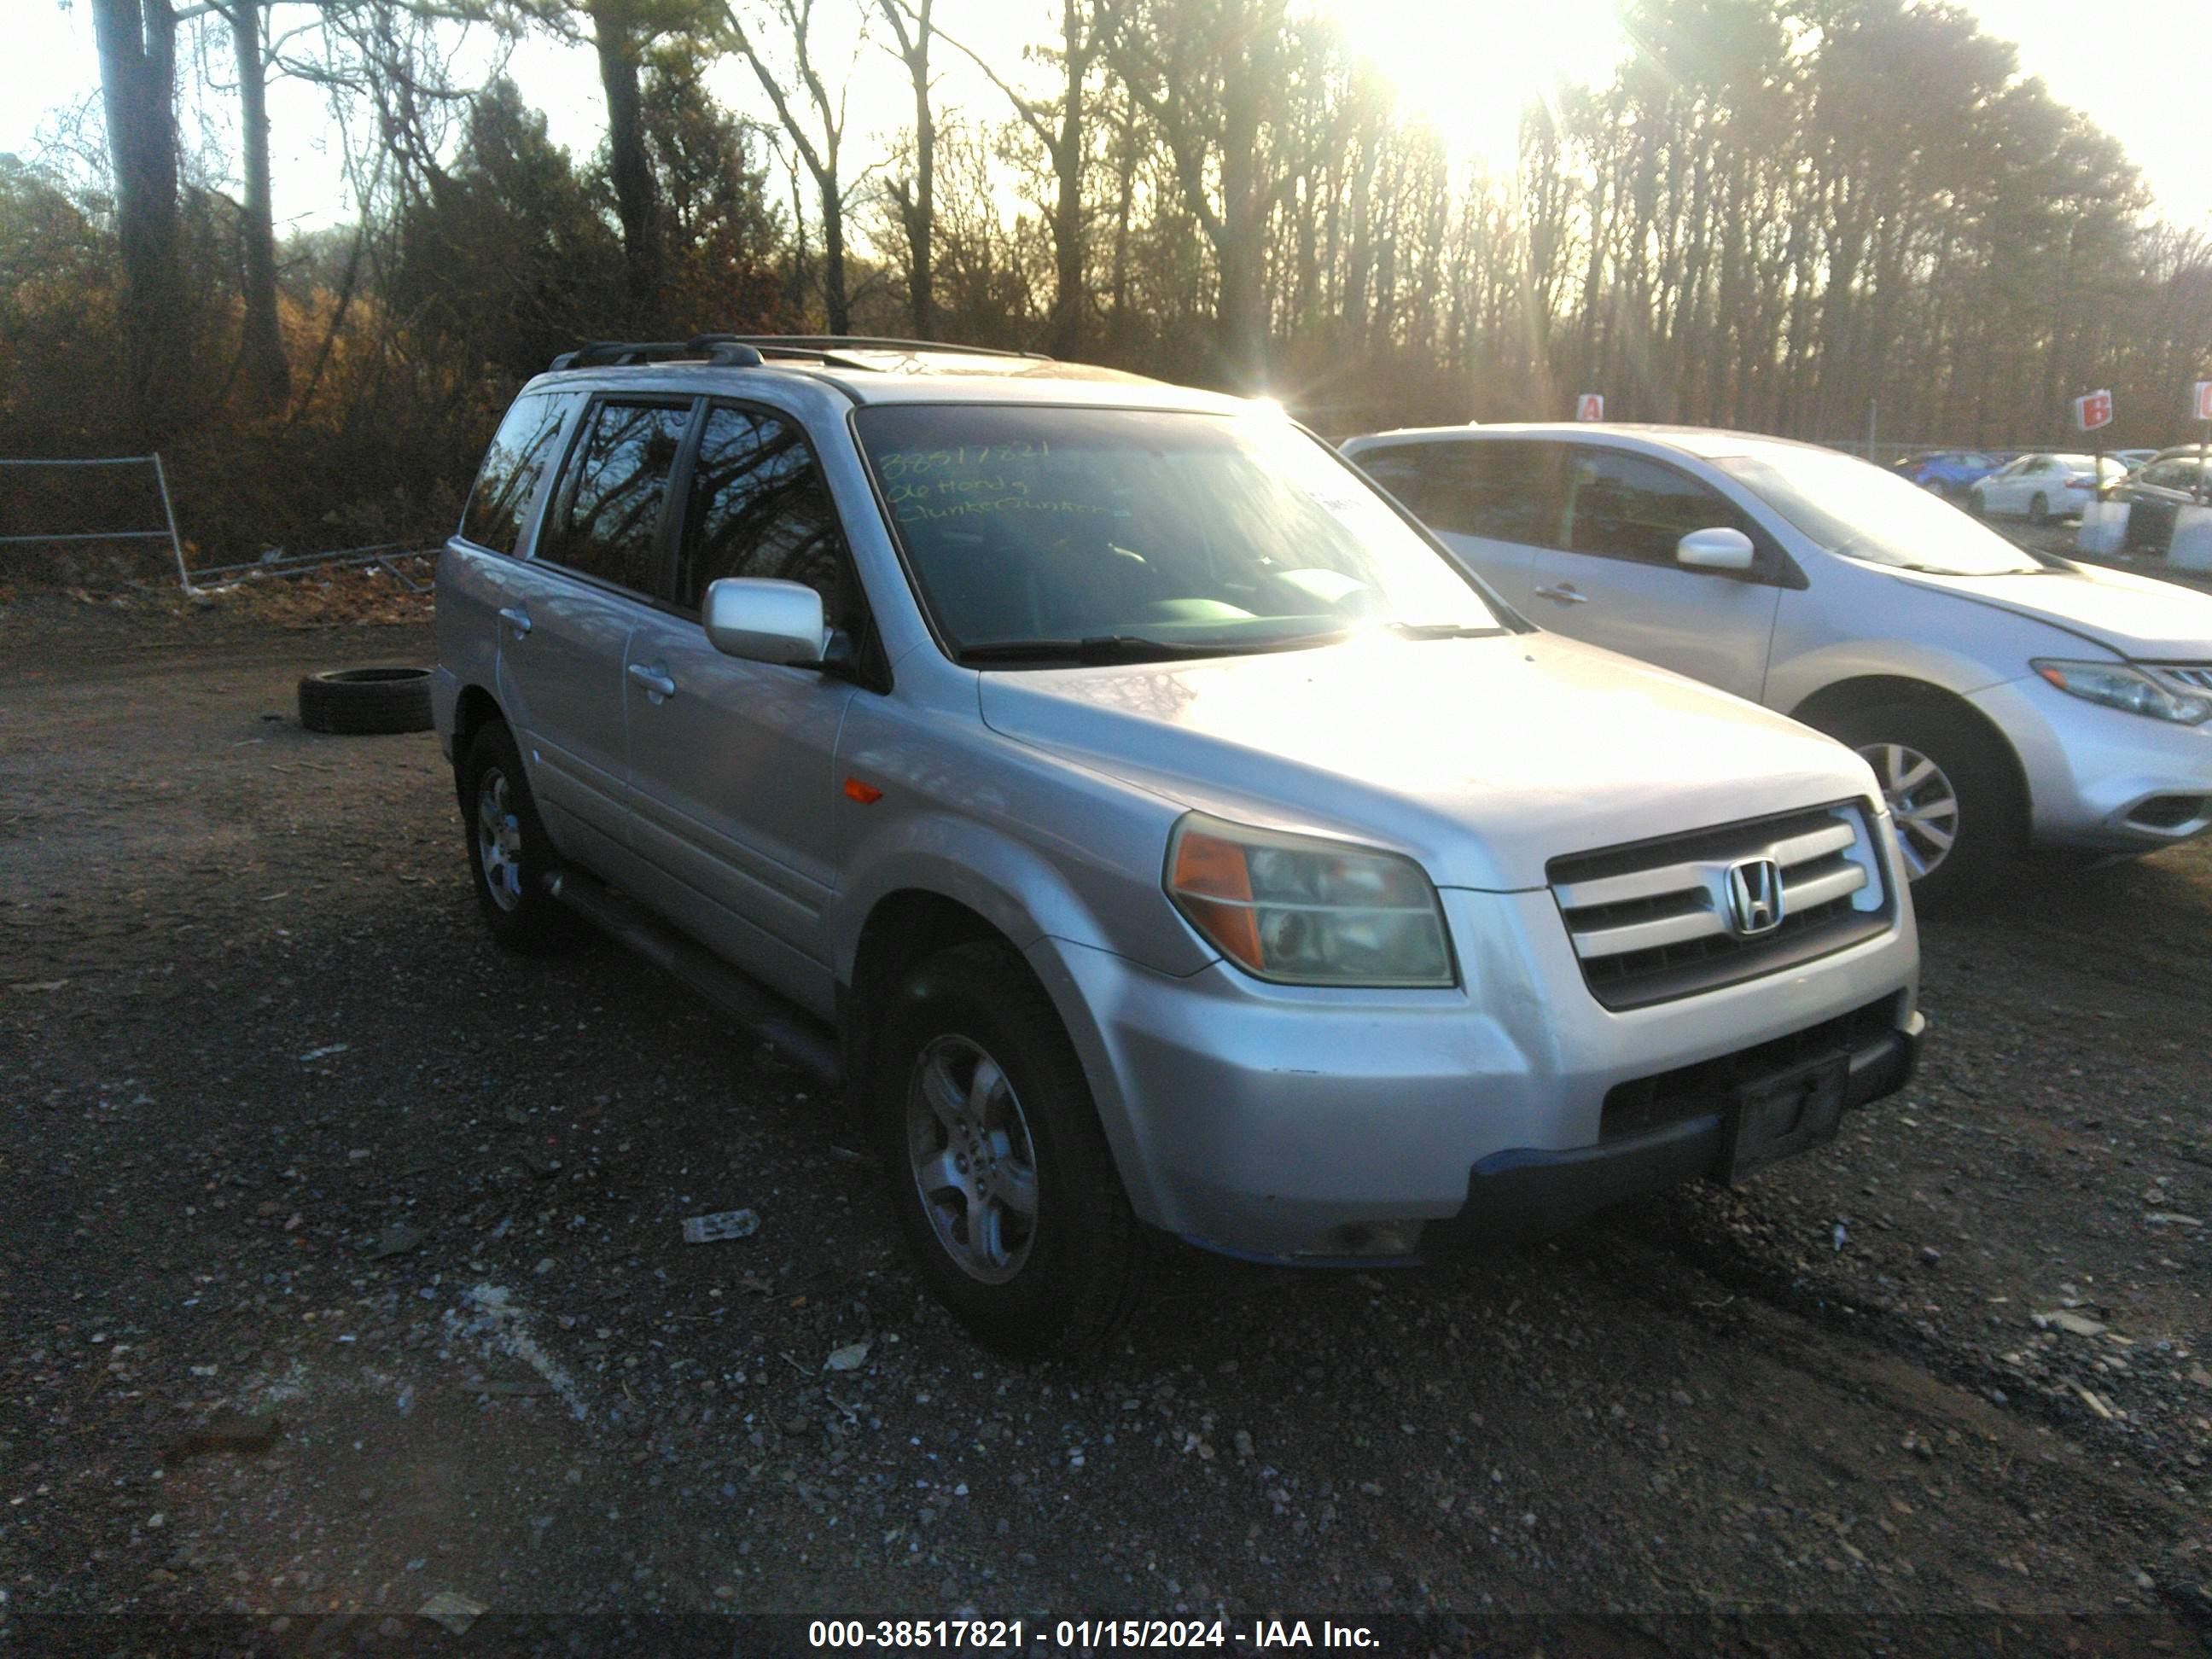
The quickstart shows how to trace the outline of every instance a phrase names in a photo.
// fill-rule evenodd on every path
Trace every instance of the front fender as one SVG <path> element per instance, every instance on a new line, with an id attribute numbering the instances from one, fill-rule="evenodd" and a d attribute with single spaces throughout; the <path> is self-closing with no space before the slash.
<path id="1" fill-rule="evenodd" d="M 940 808 L 913 811 L 885 825 L 854 848 L 851 878 L 830 906 L 828 931 L 836 974 L 842 982 L 851 983 L 862 929 L 877 905 L 892 894 L 915 890 L 951 900 L 978 914 L 1024 953 L 1047 937 L 1136 958 L 1158 971 L 1181 976 L 1198 972 L 1214 958 L 1176 915 L 1157 885 L 1138 893 L 1134 884 L 1102 865 L 1065 870 L 1020 838 L 992 825 Z"/>

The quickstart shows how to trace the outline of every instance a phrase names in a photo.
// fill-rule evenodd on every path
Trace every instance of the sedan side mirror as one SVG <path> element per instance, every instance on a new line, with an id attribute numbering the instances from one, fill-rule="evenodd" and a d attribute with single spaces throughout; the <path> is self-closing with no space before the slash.
<path id="1" fill-rule="evenodd" d="M 820 593 L 810 586 L 782 580 L 756 578 L 724 578 L 708 585 L 701 617 L 707 639 L 719 652 L 739 659 L 785 665 L 812 666 L 823 664 L 830 642 Z"/>
<path id="2" fill-rule="evenodd" d="M 1730 527 L 1711 527 L 1686 534 L 1678 544 L 1676 556 L 1678 563 L 1693 568 L 1735 571 L 1750 570 L 1754 560 L 1754 544 L 1744 532 Z"/>

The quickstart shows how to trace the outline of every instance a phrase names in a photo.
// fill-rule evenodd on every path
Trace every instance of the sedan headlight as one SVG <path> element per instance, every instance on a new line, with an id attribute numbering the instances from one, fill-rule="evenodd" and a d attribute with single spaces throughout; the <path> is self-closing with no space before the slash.
<path id="1" fill-rule="evenodd" d="M 2045 681 L 2069 694 L 2124 711 L 2193 726 L 2212 717 L 2212 699 L 2171 690 L 2145 672 L 2122 664 L 2036 659 L 2030 665 Z"/>
<path id="2" fill-rule="evenodd" d="M 1164 887 L 1174 903 L 1200 934 L 1239 966 L 1261 978 L 1292 983 L 1351 987 L 1449 987 L 1455 982 L 1437 894 L 1419 864 L 1397 854 L 1252 828 L 1192 812 L 1178 823 L 1170 846 Z"/>

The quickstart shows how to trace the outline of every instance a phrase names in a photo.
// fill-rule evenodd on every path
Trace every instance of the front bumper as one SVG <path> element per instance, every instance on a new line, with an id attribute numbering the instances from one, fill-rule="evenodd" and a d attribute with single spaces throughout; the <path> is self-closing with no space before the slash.
<path id="1" fill-rule="evenodd" d="M 1426 1260 L 1471 1247 L 1525 1242 L 1558 1232 L 1623 1200 L 1686 1182 L 1716 1176 L 1726 1165 L 1734 1106 L 1729 1082 L 1753 1080 L 1755 1069 L 1717 1067 L 1711 1088 L 1677 1102 L 1680 1115 L 1654 1128 L 1606 1144 L 1556 1152 L 1521 1149 L 1496 1153 L 1479 1163 L 1469 1175 L 1466 1205 L 1456 1218 L 1425 1227 L 1419 1237 L 1419 1254 Z M 1915 1070 L 1924 1020 L 1916 1013 L 1907 1026 L 1886 1030 L 1849 1048 L 1844 1110 L 1853 1109 L 1900 1090 Z"/>
<path id="2" fill-rule="evenodd" d="M 1550 892 L 1486 893 L 1447 889 L 1442 894 L 1466 986 L 1449 991 L 1343 992 L 1262 984 L 1218 963 L 1185 979 L 1157 974 L 1105 951 L 1045 938 L 1029 954 L 1060 1009 L 1086 1071 L 1133 1206 L 1146 1221 L 1206 1247 L 1250 1258 L 1320 1260 L 1413 1254 L 1392 1244 L 1462 1216 L 1475 1196 L 1469 1173 L 1527 1168 L 1507 1184 L 1516 1195 L 1558 1192 L 1551 1229 L 1582 1218 L 1594 1152 L 1632 1189 L 1711 1169 L 1689 1146 L 1698 1134 L 1671 1118 L 1650 1148 L 1607 1119 L 1624 1086 L 1708 1065 L 1877 1007 L 1881 1030 L 1910 1048 L 1921 1026 L 1911 1004 L 1918 955 L 1910 915 L 1885 933 L 1781 972 L 1647 1007 L 1608 1012 L 1589 994 Z"/>
<path id="3" fill-rule="evenodd" d="M 2033 674 L 1974 693 L 1970 700 L 2008 736 L 2022 766 L 2031 802 L 2031 836 L 2037 843 L 2121 854 L 2148 852 L 2190 840 L 2212 828 L 2212 722 L 2191 728 L 2109 708 L 2064 693 Z M 2203 810 L 2187 810 L 2193 799 Z"/>

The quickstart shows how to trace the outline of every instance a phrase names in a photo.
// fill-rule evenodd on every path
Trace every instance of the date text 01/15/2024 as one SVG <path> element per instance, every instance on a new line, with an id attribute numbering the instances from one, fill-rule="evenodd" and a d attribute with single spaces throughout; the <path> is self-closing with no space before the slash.
<path id="1" fill-rule="evenodd" d="M 1249 1650 L 1320 1648 L 1375 1650 L 1382 1645 L 1376 1632 L 1365 1626 L 1298 1620 L 1252 1620 L 1247 1627 L 1226 1620 L 994 1620 L 979 1618 L 929 1620 L 815 1620 L 808 1625 L 809 1646 L 817 1649 L 864 1650 L 957 1649 L 1023 1650 L 1031 1646 L 1081 1652 L 1121 1650 L 1204 1648 Z"/>

